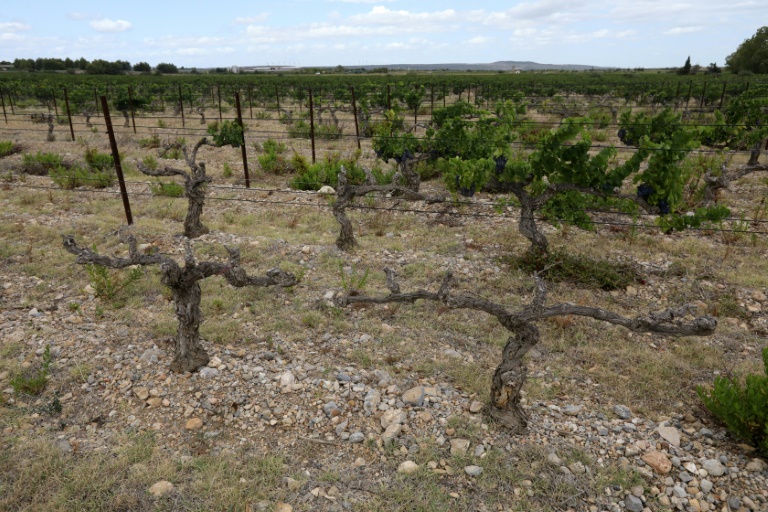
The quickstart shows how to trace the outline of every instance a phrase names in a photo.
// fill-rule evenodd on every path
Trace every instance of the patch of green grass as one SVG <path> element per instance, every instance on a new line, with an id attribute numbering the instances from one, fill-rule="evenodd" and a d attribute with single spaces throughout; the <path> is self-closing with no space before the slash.
<path id="1" fill-rule="evenodd" d="M 158 181 L 155 183 L 150 185 L 150 189 L 155 196 L 170 197 L 176 198 L 184 196 L 184 187 L 176 182 L 166 182 Z"/>
<path id="2" fill-rule="evenodd" d="M 34 154 L 28 153 L 23 156 L 22 169 L 24 173 L 35 175 L 45 175 L 54 169 L 66 167 L 62 156 L 55 153 L 38 151 L 38 152 Z"/>
<path id="3" fill-rule="evenodd" d="M 537 272 L 545 279 L 552 282 L 565 282 L 588 288 L 608 290 L 621 290 L 630 285 L 637 283 L 642 277 L 637 267 L 630 264 L 593 259 L 589 257 L 569 253 L 564 250 L 556 250 L 547 254 L 535 253 L 531 251 L 527 251 L 520 256 L 513 256 L 505 259 L 511 266 L 516 267 L 529 274 Z"/>
<path id="4" fill-rule="evenodd" d="M 12 141 L 6 141 L 2 140 L 4 141 L 0 141 L 0 158 L 6 157 L 20 152 L 24 149 L 20 144 L 17 144 Z"/>
<path id="5" fill-rule="evenodd" d="M 116 178 L 114 173 L 110 170 L 100 170 L 76 165 L 68 168 L 63 166 L 59 166 L 49 171 L 49 174 L 54 183 L 63 188 L 71 190 L 83 186 L 89 186 L 97 189 L 101 189 L 109 187 L 113 185 Z"/>
<path id="6" fill-rule="evenodd" d="M 33 395 L 38 395 L 43 392 L 46 386 L 49 373 L 49 367 L 52 361 L 50 349 L 50 345 L 47 345 L 43 355 L 43 360 L 40 368 L 31 373 L 23 373 L 17 375 L 9 381 L 16 394 L 23 393 Z"/>

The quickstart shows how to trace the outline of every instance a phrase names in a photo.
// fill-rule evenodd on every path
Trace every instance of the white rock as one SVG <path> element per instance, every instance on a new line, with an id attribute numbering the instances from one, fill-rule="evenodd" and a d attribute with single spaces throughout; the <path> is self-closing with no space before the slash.
<path id="1" fill-rule="evenodd" d="M 336 194 L 336 192 L 334 188 L 330 186 L 326 185 L 325 185 L 318 190 L 318 194 Z"/>
<path id="2" fill-rule="evenodd" d="M 171 482 L 165 481 L 158 481 L 149 488 L 148 492 L 154 496 L 159 498 L 167 494 L 173 490 L 174 486 Z"/>
<path id="3" fill-rule="evenodd" d="M 398 472 L 400 473 L 411 474 L 419 470 L 419 466 L 415 462 L 407 460 L 401 463 L 398 467 Z"/>

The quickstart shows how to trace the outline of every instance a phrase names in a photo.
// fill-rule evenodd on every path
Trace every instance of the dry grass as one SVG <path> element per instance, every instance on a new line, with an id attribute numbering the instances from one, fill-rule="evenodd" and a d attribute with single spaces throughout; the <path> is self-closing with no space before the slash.
<path id="1" fill-rule="evenodd" d="M 454 270 L 461 290 L 501 302 L 512 310 L 530 301 L 533 282 L 529 273 L 503 264 L 502 259 L 520 255 L 528 245 L 510 220 L 493 223 L 461 218 L 459 226 L 432 222 L 435 216 L 375 213 L 355 210 L 350 214 L 360 245 L 353 254 L 341 254 L 333 245 L 338 228 L 325 202 L 302 206 L 255 201 L 299 202 L 300 194 L 211 188 L 203 219 L 213 233 L 193 243 L 198 259 L 225 258 L 222 243 L 241 246 L 243 265 L 255 274 L 276 266 L 304 275 L 294 290 L 234 289 L 217 277 L 203 281 L 203 338 L 210 342 L 281 351 L 304 350 L 308 341 L 318 344 L 317 357 L 328 369 L 350 365 L 369 370 L 383 369 L 399 380 L 446 382 L 475 400 L 486 401 L 491 376 L 508 335 L 494 318 L 423 303 L 341 310 L 320 300 L 326 291 L 343 289 L 339 266 L 371 270 L 364 289 L 369 294 L 385 293 L 383 267 L 396 267 L 403 290 L 435 289 L 446 269 Z M 741 306 L 749 292 L 768 288 L 765 266 L 766 240 L 726 239 L 714 232 L 663 236 L 651 230 L 634 233 L 545 228 L 553 246 L 584 258 L 642 265 L 645 283 L 631 282 L 637 293 L 628 295 L 625 282 L 612 292 L 566 283 L 549 283 L 549 301 L 588 304 L 630 315 L 661 309 L 686 301 L 702 301 L 722 321 L 715 337 L 672 339 L 630 333 L 585 319 L 567 317 L 541 323 L 542 344 L 529 362 L 531 377 L 525 388 L 527 401 L 581 400 L 600 404 L 622 403 L 650 419 L 696 405 L 694 386 L 711 382 L 715 371 L 759 372 L 755 349 L 765 343 L 750 323 L 759 318 Z M 348 470 L 351 461 L 336 458 L 336 447 L 321 453 L 316 445 L 281 446 L 279 456 L 238 452 L 190 458 L 164 452 L 148 434 L 111 440 L 112 451 L 63 453 L 52 441 L 60 433 L 35 427 L 28 436 L 3 435 L 0 456 L 0 510 L 242 510 L 265 499 L 271 506 L 290 495 L 280 479 L 286 475 L 302 480 L 301 496 L 317 485 L 338 485 L 354 491 L 358 477 Z M 354 505 L 358 510 L 470 510 L 501 505 L 518 510 L 561 510 L 607 485 L 636 485 L 638 477 L 609 466 L 591 477 L 569 478 L 548 463 L 542 447 L 520 446 L 510 452 L 492 448 L 481 463 L 486 472 L 471 482 L 461 472 L 468 459 L 453 458 L 426 439 L 414 459 L 423 466 L 443 459 L 457 474 L 440 476 L 424 469 L 409 477 L 393 471 L 406 456 L 393 447 L 388 452 L 367 444 L 354 454 L 369 460 L 368 484 L 375 474 L 382 484 L 371 484 Z M 64 292 L 77 294 L 89 284 L 86 274 L 59 245 L 61 233 L 73 233 L 81 243 L 111 254 L 125 252 L 112 234 L 124 221 L 120 197 L 102 193 L 29 190 L 14 182 L 0 192 L 1 210 L 13 217 L 0 223 L 0 270 L 7 279 L 36 276 L 43 282 L 25 287 L 23 303 L 0 307 L 30 307 Z M 132 287 L 121 307 L 102 301 L 84 304 L 76 314 L 98 322 L 129 326 L 144 337 L 162 340 L 175 334 L 176 322 L 168 294 L 154 269 Z M 153 197 L 145 184 L 131 184 L 137 238 L 167 253 L 180 254 L 177 238 L 186 209 L 185 200 Z M 233 161 L 233 149 L 201 149 L 217 186 L 240 178 L 238 166 L 230 178 L 223 179 L 223 161 Z M 29 356 L 25 343 L 0 341 L 0 371 L 16 372 Z M 729 199 L 747 213 L 759 182 L 749 179 Z M 450 424 L 459 434 L 478 442 L 487 434 L 465 417 L 455 417 Z M 0 429 L 28 423 L 26 412 L 0 404 Z M 118 128 L 128 162 L 153 152 L 139 148 L 132 132 Z M 365 332 L 374 338 L 363 346 L 319 344 L 325 333 L 347 339 Z M 59 376 L 81 384 L 95 365 L 84 359 Z M 249 144 L 260 141 L 257 129 L 285 130 L 276 119 L 258 119 L 247 134 Z M 156 501 L 146 489 L 160 478 L 173 482 L 177 491 Z M 258 174 L 252 181 L 253 189 L 284 187 L 286 178 Z M 103 133 L 85 132 L 82 143 L 105 150 Z M 332 460 L 336 464 L 305 475 L 315 459 Z M 324 149 L 352 150 L 352 140 L 330 142 Z M 167 137 L 182 135 L 180 122 L 170 121 Z M 444 354 L 449 347 L 473 359 L 454 360 Z M 50 186 L 49 178 L 27 177 L 29 185 Z M 583 452 L 559 453 L 569 462 L 584 459 Z M 308 154 L 308 141 L 290 141 L 296 150 Z M 72 143 L 55 142 L 59 152 L 71 151 Z M 311 510 L 312 502 L 298 502 L 293 510 Z M 129 166 L 127 174 L 134 182 L 144 178 Z M 346 133 L 350 133 L 351 117 L 343 118 Z"/>

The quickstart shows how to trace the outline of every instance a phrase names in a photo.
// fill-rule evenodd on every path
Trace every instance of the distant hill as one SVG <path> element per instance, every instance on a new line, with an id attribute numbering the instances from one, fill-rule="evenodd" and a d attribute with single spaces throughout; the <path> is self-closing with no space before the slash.
<path id="1" fill-rule="evenodd" d="M 361 66 L 365 69 L 372 69 L 385 67 L 389 69 L 398 70 L 436 71 L 440 70 L 459 71 L 512 71 L 516 70 L 525 71 L 556 70 L 564 70 L 569 71 L 574 70 L 607 69 L 598 66 L 571 64 L 544 64 L 528 61 L 496 61 L 498 62 L 479 64 L 457 63 L 431 64 L 396 64 L 373 66 Z"/>

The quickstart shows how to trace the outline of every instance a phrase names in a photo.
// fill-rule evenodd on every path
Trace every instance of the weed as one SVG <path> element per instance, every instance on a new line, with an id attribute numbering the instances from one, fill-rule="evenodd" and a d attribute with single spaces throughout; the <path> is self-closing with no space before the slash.
<path id="1" fill-rule="evenodd" d="M 768 456 L 768 409 L 765 405 L 768 401 L 768 346 L 762 352 L 765 375 L 747 375 L 743 386 L 737 379 L 729 375 L 715 378 L 713 390 L 708 391 L 701 387 L 697 387 L 697 393 L 709 411 L 722 422 L 726 424 L 731 432 L 737 437 L 746 441 L 756 448 L 763 456 Z"/>
<path id="2" fill-rule="evenodd" d="M 114 161 L 112 155 L 105 153 L 101 153 L 95 148 L 90 148 L 85 151 L 84 158 L 89 167 L 98 171 L 104 171 L 114 167 Z"/>
<path id="3" fill-rule="evenodd" d="M 38 151 L 36 154 L 26 154 L 23 156 L 22 171 L 28 174 L 39 175 L 46 175 L 53 169 L 64 166 L 63 157 L 54 153 Z"/>
<path id="4" fill-rule="evenodd" d="M 224 178 L 229 178 L 233 176 L 233 171 L 229 163 L 230 162 L 224 162 L 223 167 L 223 172 L 222 174 Z"/>
<path id="5" fill-rule="evenodd" d="M 95 264 L 89 264 L 86 268 L 90 283 L 94 290 L 97 297 L 107 300 L 113 299 L 118 293 L 137 281 L 144 275 L 141 267 L 135 267 L 129 271 L 125 278 L 121 278 L 110 273 L 107 267 Z"/>
<path id="6" fill-rule="evenodd" d="M 61 166 L 57 167 L 49 172 L 51 179 L 58 185 L 66 189 L 74 189 L 83 186 L 89 185 L 98 189 L 110 187 L 115 183 L 115 174 L 111 171 L 107 170 L 101 171 L 76 165 L 69 168 Z"/>
<path id="7" fill-rule="evenodd" d="M 158 119 L 157 123 L 157 127 L 163 129 L 168 127 L 168 125 L 164 120 L 160 119 Z"/>
<path id="8" fill-rule="evenodd" d="M 352 266 L 349 271 L 345 270 L 343 262 L 339 261 L 339 268 L 341 285 L 344 290 L 350 292 L 358 292 L 364 289 L 369 276 L 369 269 L 366 268 L 362 274 L 357 271 L 356 267 Z"/>
<path id="9" fill-rule="evenodd" d="M 11 141 L 0 141 L 0 158 L 2 158 L 22 151 L 22 146 Z"/>
<path id="10" fill-rule="evenodd" d="M 30 375 L 20 374 L 14 377 L 10 382 L 11 386 L 17 394 L 22 393 L 33 395 L 38 395 L 45 389 L 49 372 L 49 367 L 52 360 L 50 345 L 47 345 L 43 354 L 43 361 L 41 366 L 34 374 Z"/>
<path id="11" fill-rule="evenodd" d="M 153 134 L 149 137 L 140 139 L 138 143 L 139 147 L 144 148 L 150 149 L 159 148 L 161 144 L 160 138 L 158 134 Z"/>
<path id="12" fill-rule="evenodd" d="M 159 181 L 154 184 L 150 184 L 150 188 L 153 194 L 157 196 L 172 197 L 182 197 L 184 194 L 184 187 L 176 182 L 165 182 Z"/>
<path id="13" fill-rule="evenodd" d="M 541 272 L 543 277 L 550 281 L 557 282 L 569 282 L 587 287 L 608 290 L 624 289 L 628 286 L 638 282 L 641 278 L 639 271 L 634 265 L 622 263 L 616 263 L 604 260 L 597 260 L 563 251 L 554 251 L 548 254 L 543 254 L 527 251 L 524 255 L 507 258 L 508 263 L 528 273 Z"/>

